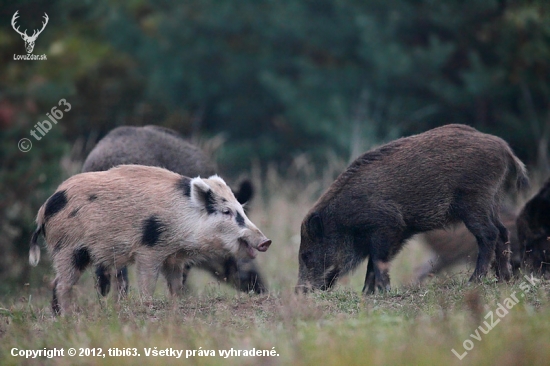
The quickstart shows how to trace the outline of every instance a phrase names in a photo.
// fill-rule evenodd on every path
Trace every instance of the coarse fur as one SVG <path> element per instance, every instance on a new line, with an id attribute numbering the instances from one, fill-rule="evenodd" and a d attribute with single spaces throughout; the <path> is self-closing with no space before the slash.
<path id="1" fill-rule="evenodd" d="M 389 264 L 408 239 L 415 234 L 446 227 L 462 221 L 477 239 L 479 251 L 476 268 L 470 280 L 477 280 L 486 274 L 495 254 L 497 276 L 507 280 L 510 276 L 508 231 L 499 218 L 500 197 L 508 177 L 514 173 L 516 186 L 520 187 L 528 181 L 524 165 L 513 153 L 507 143 L 498 137 L 482 133 L 469 126 L 453 124 L 433 129 L 421 134 L 399 139 L 363 154 L 344 171 L 320 198 L 304 218 L 301 228 L 301 241 L 299 253 L 299 278 L 296 290 L 329 289 L 338 278 L 353 269 L 366 258 L 369 258 L 363 292 L 372 293 L 377 289 L 384 291 L 389 289 Z"/>
<path id="2" fill-rule="evenodd" d="M 421 237 L 432 253 L 431 257 L 415 270 L 415 281 L 421 282 L 429 277 L 456 265 L 466 263 L 475 265 L 478 254 L 478 247 L 476 239 L 468 229 L 462 224 L 455 228 L 435 230 L 423 233 Z M 500 211 L 500 219 L 509 232 L 510 249 L 511 251 L 510 260 L 513 273 L 518 273 L 521 267 L 523 251 L 520 245 L 517 237 L 516 222 L 517 215 L 513 207 L 503 206 Z"/>
<path id="3" fill-rule="evenodd" d="M 517 219 L 517 224 L 518 238 L 523 249 L 525 258 L 524 261 L 528 270 L 532 270 L 536 273 L 548 278 L 550 277 L 550 179 L 548 179 L 536 195 L 527 202 L 521 211 Z"/>
<path id="4" fill-rule="evenodd" d="M 78 174 L 66 180 L 39 210 L 37 217 L 37 230 L 32 238 L 29 259 L 31 264 L 38 264 L 37 238 L 40 233 L 44 235 L 56 274 L 52 307 L 56 311 L 65 312 L 70 310 L 70 295 L 72 287 L 89 264 L 102 267 L 109 273 L 135 262 L 137 266 L 138 282 L 141 295 L 147 299 L 152 295 L 159 272 L 163 272 L 172 295 L 181 294 L 184 265 L 212 257 L 223 257 L 230 253 L 237 258 L 255 257 L 254 249 L 265 252 L 271 243 L 249 219 L 225 182 L 216 175 L 204 180 L 198 177 L 191 179 L 161 168 L 132 165 L 123 165 L 104 172 L 95 172 Z M 52 204 L 52 198 L 60 196 L 61 191 L 66 198 L 66 205 L 48 218 L 45 213 Z M 189 197 L 181 189 L 182 180 L 188 182 L 190 187 Z M 244 226 L 237 222 L 237 213 L 244 218 Z M 72 217 L 71 212 L 78 208 L 78 214 Z M 90 195 L 95 195 L 97 199 L 89 200 Z"/>
<path id="5" fill-rule="evenodd" d="M 181 175 L 190 177 L 201 176 L 211 176 L 217 172 L 217 167 L 201 149 L 187 141 L 174 130 L 159 126 L 149 125 L 144 127 L 124 126 L 114 129 L 101 139 L 88 156 L 83 165 L 82 172 L 105 171 L 115 166 L 126 164 L 133 164 L 162 167 Z M 266 291 L 265 281 L 254 261 L 249 259 L 231 260 L 223 258 L 211 258 L 193 265 L 206 270 L 219 279 L 245 292 L 261 293 Z M 106 272 L 104 267 L 96 267 L 96 274 L 99 292 L 104 296 L 109 293 L 111 281 L 111 273 Z M 254 188 L 249 180 L 243 180 L 234 195 L 242 205 L 248 202 L 253 198 Z M 128 290 L 128 270 L 123 266 L 115 275 L 118 295 L 125 296 Z M 220 273 L 232 273 L 229 277 L 220 275 Z M 219 270 L 222 265 L 228 265 L 229 267 Z M 185 286 L 186 273 L 182 279 Z"/>
<path id="6" fill-rule="evenodd" d="M 82 172 L 104 171 L 116 166 L 126 164 L 135 164 L 149 166 L 158 166 L 188 177 L 216 175 L 217 169 L 210 159 L 201 149 L 187 141 L 176 132 L 170 129 L 151 125 L 142 127 L 126 126 L 117 127 L 102 138 L 90 153 L 83 164 Z"/>

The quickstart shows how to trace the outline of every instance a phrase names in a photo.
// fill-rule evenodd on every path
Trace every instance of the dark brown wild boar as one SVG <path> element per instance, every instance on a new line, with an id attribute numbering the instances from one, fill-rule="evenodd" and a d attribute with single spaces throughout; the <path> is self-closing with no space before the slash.
<path id="1" fill-rule="evenodd" d="M 303 220 L 301 228 L 301 242 L 299 252 L 299 276 L 297 290 L 328 289 L 341 277 L 369 257 L 363 292 L 373 293 L 376 288 L 383 291 L 390 288 L 389 272 L 390 262 L 403 246 L 405 241 L 415 234 L 441 228 L 462 221 L 477 239 L 479 251 L 476 267 L 470 280 L 477 280 L 486 274 L 496 253 L 496 271 L 499 278 L 508 279 L 510 274 L 508 231 L 498 217 L 500 197 L 507 178 L 514 172 L 517 187 L 527 182 L 526 170 L 523 164 L 513 153 L 507 143 L 498 137 L 482 133 L 468 126 L 455 124 L 436 128 L 421 134 L 399 139 L 363 154 L 348 167 L 319 199 Z"/>
<path id="2" fill-rule="evenodd" d="M 535 196 L 527 202 L 518 217 L 517 222 L 518 238 L 524 251 L 524 260 L 526 267 L 545 277 L 550 276 L 550 178 Z"/>
<path id="3" fill-rule="evenodd" d="M 83 165 L 82 172 L 106 171 L 115 166 L 126 164 L 137 164 L 147 166 L 161 167 L 184 176 L 193 177 L 201 176 L 208 177 L 215 174 L 217 170 L 216 166 L 211 160 L 201 149 L 187 141 L 175 131 L 164 127 L 150 125 L 145 127 L 123 126 L 114 129 L 101 139 L 88 156 Z M 207 261 L 195 264 L 196 267 L 205 269 L 221 281 L 226 281 L 238 289 L 245 292 L 251 291 L 262 293 L 266 291 L 266 285 L 254 261 L 241 259 L 237 260 L 231 256 L 221 258 L 211 258 Z M 253 197 L 253 187 L 249 180 L 244 180 L 234 195 L 239 203 L 244 204 Z M 104 297 L 109 292 L 111 275 L 100 266 L 96 269 L 99 291 Z M 116 275 L 118 294 L 125 295 L 128 289 L 128 279 L 127 270 L 124 266 Z M 185 282 L 191 267 L 187 264 L 181 281 Z"/>
<path id="4" fill-rule="evenodd" d="M 467 263 L 475 265 L 475 261 L 478 255 L 478 248 L 476 239 L 472 234 L 463 224 L 454 229 L 446 230 L 441 229 L 427 232 L 422 234 L 424 241 L 433 254 L 432 257 L 416 269 L 415 277 L 419 283 L 431 275 L 434 275 L 446 269 L 459 264 Z M 517 238 L 516 223 L 517 215 L 511 207 L 503 206 L 500 211 L 500 219 L 509 232 L 511 254 L 510 259 L 512 269 L 514 273 L 520 269 L 522 260 L 522 251 Z"/>

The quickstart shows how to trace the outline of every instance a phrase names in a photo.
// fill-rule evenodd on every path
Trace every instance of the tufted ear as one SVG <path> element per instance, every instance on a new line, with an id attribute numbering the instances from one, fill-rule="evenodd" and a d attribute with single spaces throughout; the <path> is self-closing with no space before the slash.
<path id="1" fill-rule="evenodd" d="M 216 174 L 217 175 L 213 175 L 208 178 L 210 180 L 218 181 L 220 183 L 224 185 L 227 185 L 225 181 L 220 177 Z"/>
<path id="2" fill-rule="evenodd" d="M 322 237 L 324 233 L 324 229 L 323 225 L 322 220 L 319 214 L 315 212 L 315 213 L 312 214 L 308 220 L 308 231 L 309 235 L 313 238 L 318 238 Z"/>
<path id="3" fill-rule="evenodd" d="M 216 204 L 215 196 L 212 190 L 204 180 L 198 177 L 192 179 L 190 183 L 191 189 L 191 201 L 198 207 L 205 210 L 208 214 L 212 214 L 216 212 L 215 204 Z"/>

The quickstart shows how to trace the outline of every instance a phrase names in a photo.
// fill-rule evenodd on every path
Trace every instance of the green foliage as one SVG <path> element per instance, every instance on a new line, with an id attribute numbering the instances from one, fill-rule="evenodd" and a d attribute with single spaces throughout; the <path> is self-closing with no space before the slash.
<path id="1" fill-rule="evenodd" d="M 548 6 L 545 2 L 459 1 L 414 1 L 406 0 L 363 2 L 350 0 L 332 1 L 263 1 L 188 1 L 184 3 L 137 1 L 115 4 L 96 16 L 103 19 L 95 29 L 113 49 L 112 58 L 128 57 L 134 65 L 127 65 L 131 79 L 138 75 L 144 92 L 117 113 L 133 113 L 129 110 L 137 101 L 149 105 L 159 122 L 170 120 L 170 115 L 179 120 L 178 129 L 188 133 L 226 133 L 228 141 L 222 161 L 235 167 L 244 167 L 250 159 L 287 161 L 293 155 L 306 151 L 316 159 L 324 157 L 327 148 L 347 157 L 380 141 L 404 134 L 416 133 L 444 123 L 466 123 L 507 138 L 525 159 L 534 162 L 542 157 L 530 147 L 549 132 L 546 126 L 549 38 Z M 81 5 L 68 5 L 86 14 Z"/>
<path id="2" fill-rule="evenodd" d="M 101 135 L 117 125 L 155 123 L 173 127 L 184 133 L 213 135 L 223 131 L 229 140 L 221 157 L 223 164 L 242 169 L 252 160 L 288 162 L 291 157 L 302 152 L 309 152 L 316 161 L 325 157 L 327 148 L 347 158 L 380 142 L 405 134 L 416 133 L 444 123 L 466 123 L 507 138 L 523 159 L 535 163 L 545 155 L 550 131 L 547 121 L 550 21 L 547 1 L 424 1 L 401 0 L 364 2 L 352 0 L 292 1 L 194 1 L 179 2 L 137 0 L 132 2 L 106 1 L 76 3 L 64 0 L 51 4 L 36 3 L 52 14 L 47 34 L 40 40 L 43 45 L 49 44 L 50 63 L 38 63 L 31 68 L 11 62 L 5 81 L 7 87 L 15 87 L 32 74 L 40 75 L 54 88 L 64 88 L 76 97 L 78 109 L 67 132 L 72 139 L 93 133 Z M 13 35 L 1 38 L 14 49 L 22 43 Z M 541 151 L 532 148 L 543 136 Z M 20 2 L 22 8 L 33 3 Z M 33 94 L 40 100 L 45 96 Z"/>
<path id="3" fill-rule="evenodd" d="M 36 141 L 29 133 L 34 125 L 24 125 L 19 128 L 13 128 L 0 135 L 0 232 L 0 246 L 3 254 L 0 258 L 0 276 L 3 280 L 0 286 L 0 293 L 11 289 L 15 284 L 19 285 L 28 281 L 30 274 L 28 262 L 28 245 L 31 235 L 35 228 L 34 220 L 38 209 L 59 183 L 60 179 L 66 178 L 61 166 L 61 157 L 69 152 L 68 145 L 63 139 L 60 126 L 55 126 L 40 141 Z M 23 138 L 28 138 L 33 143 L 31 151 L 21 152 L 18 148 L 18 141 Z M 41 116 L 40 122 L 47 116 Z"/>

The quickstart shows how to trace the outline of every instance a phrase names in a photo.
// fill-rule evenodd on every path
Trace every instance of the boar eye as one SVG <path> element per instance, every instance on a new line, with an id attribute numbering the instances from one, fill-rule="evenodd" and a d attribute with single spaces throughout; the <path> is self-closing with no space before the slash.
<path id="1" fill-rule="evenodd" d="M 231 215 L 232 213 L 230 209 L 226 208 L 222 210 L 222 213 L 226 215 Z"/>

